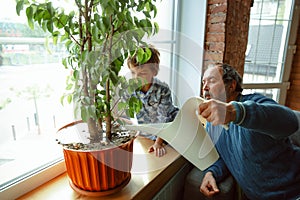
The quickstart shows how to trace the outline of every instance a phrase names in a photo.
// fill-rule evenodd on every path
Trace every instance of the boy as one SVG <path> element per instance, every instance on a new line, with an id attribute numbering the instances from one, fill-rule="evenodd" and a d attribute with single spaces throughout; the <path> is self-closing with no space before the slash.
<path id="1" fill-rule="evenodd" d="M 143 105 L 142 110 L 136 115 L 139 124 L 152 123 L 161 123 L 173 121 L 179 109 L 172 103 L 171 91 L 168 85 L 155 77 L 158 73 L 159 69 L 160 57 L 159 59 L 160 54 L 159 51 L 150 45 L 148 48 L 151 50 L 152 54 L 150 59 L 145 64 L 141 65 L 138 64 L 135 56 L 127 58 L 127 64 L 131 72 L 133 78 L 138 78 L 142 79 L 145 83 L 139 91 L 135 91 L 134 95 L 142 101 Z M 149 153 L 154 151 L 156 156 L 160 157 L 166 154 L 166 149 L 162 146 L 164 141 L 160 138 L 146 133 L 141 133 L 140 135 L 147 137 L 155 141 L 153 145 L 149 149 Z"/>

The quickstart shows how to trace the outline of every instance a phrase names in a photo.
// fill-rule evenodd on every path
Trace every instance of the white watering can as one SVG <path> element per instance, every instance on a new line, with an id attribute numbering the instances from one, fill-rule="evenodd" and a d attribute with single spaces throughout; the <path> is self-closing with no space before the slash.
<path id="1" fill-rule="evenodd" d="M 145 124 L 135 125 L 126 125 L 124 126 L 130 130 L 135 130 L 152 134 L 157 136 L 163 139 L 167 142 L 179 153 L 183 156 L 194 165 L 201 170 L 204 170 L 215 162 L 219 157 L 219 156 L 210 137 L 203 126 L 200 118 L 197 112 L 199 104 L 206 100 L 199 97 L 191 97 L 185 102 L 173 122 L 165 123 Z"/>

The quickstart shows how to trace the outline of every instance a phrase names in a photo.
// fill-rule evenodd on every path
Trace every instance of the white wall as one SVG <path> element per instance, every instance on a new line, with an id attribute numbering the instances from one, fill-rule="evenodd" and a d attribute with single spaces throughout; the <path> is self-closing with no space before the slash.
<path id="1" fill-rule="evenodd" d="M 176 55 L 177 64 L 176 69 L 176 84 L 175 89 L 178 101 L 177 104 L 182 105 L 189 97 L 194 96 L 200 96 L 200 86 L 202 73 L 204 41 L 205 31 L 206 7 L 207 3 L 206 0 L 190 0 L 188 1 L 179 1 L 179 6 L 178 4 L 179 12 L 178 11 L 179 18 L 177 31 L 176 38 L 177 36 L 176 42 L 177 46 Z"/>
<path id="2" fill-rule="evenodd" d="M 160 28 L 159 33 L 148 39 L 148 43 L 152 44 L 160 51 L 161 55 L 160 71 L 157 77 L 168 84 L 171 88 L 173 92 L 173 100 L 177 106 L 181 107 L 188 98 L 192 96 L 200 96 L 200 91 L 201 75 L 203 60 L 203 53 L 205 29 L 206 7 L 206 0 L 169 0 L 165 1 L 158 1 L 157 6 L 158 12 L 157 17 L 153 20 L 158 23 Z"/>

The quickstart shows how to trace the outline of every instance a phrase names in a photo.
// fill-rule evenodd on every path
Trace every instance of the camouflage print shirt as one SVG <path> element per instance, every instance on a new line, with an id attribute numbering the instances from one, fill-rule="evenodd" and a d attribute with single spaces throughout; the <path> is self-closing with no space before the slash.
<path id="1" fill-rule="evenodd" d="M 154 77 L 152 84 L 149 90 L 145 93 L 141 91 L 136 91 L 135 96 L 141 100 L 143 104 L 141 111 L 136 115 L 137 120 L 139 124 L 158 123 L 170 122 L 174 120 L 179 110 L 176 106 L 173 105 L 170 87 L 165 83 Z M 157 138 L 152 135 L 142 133 L 140 134 L 144 136 L 154 140 Z"/>

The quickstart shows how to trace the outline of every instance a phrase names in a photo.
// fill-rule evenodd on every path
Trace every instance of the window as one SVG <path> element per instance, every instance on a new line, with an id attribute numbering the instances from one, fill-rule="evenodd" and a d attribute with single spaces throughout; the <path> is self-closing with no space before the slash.
<path id="1" fill-rule="evenodd" d="M 0 125 L 1 129 L 0 140 L 0 200 L 3 197 L 10 199 L 14 199 L 63 172 L 64 166 L 61 147 L 55 142 L 55 134 L 58 128 L 73 120 L 73 112 L 72 105 L 60 105 L 60 98 L 64 92 L 66 84 L 66 77 L 70 72 L 62 67 L 61 60 L 65 52 L 62 46 L 45 45 L 45 33 L 39 29 L 32 30 L 28 28 L 25 16 L 21 17 L 17 16 L 15 9 L 15 1 L 0 0 L 0 3 L 5 6 L 0 7 L 0 79 L 1 83 L 0 110 Z M 149 41 L 161 50 L 161 59 L 162 67 L 158 77 L 172 86 L 171 75 L 172 50 L 174 43 L 174 39 L 165 39 L 162 34 L 158 37 L 154 38 Z M 176 16 L 172 14 L 177 7 L 177 0 L 172 1 L 158 1 L 158 14 L 156 20 L 161 27 L 162 32 L 169 29 L 168 36 L 172 35 L 174 21 Z M 165 12 L 159 12 L 162 8 Z M 41 179 L 36 178 L 39 174 Z"/>
<path id="2" fill-rule="evenodd" d="M 248 88 L 252 91 L 260 92 L 283 104 L 284 104 L 286 91 L 289 85 L 288 81 L 289 71 L 290 67 L 286 59 L 293 53 L 287 49 L 293 48 L 289 43 L 291 32 L 291 26 L 293 26 L 293 11 L 295 2 L 292 0 L 255 0 L 251 12 L 249 30 L 248 42 L 246 54 L 244 73 L 244 87 L 246 88 L 245 93 L 249 92 Z"/>

